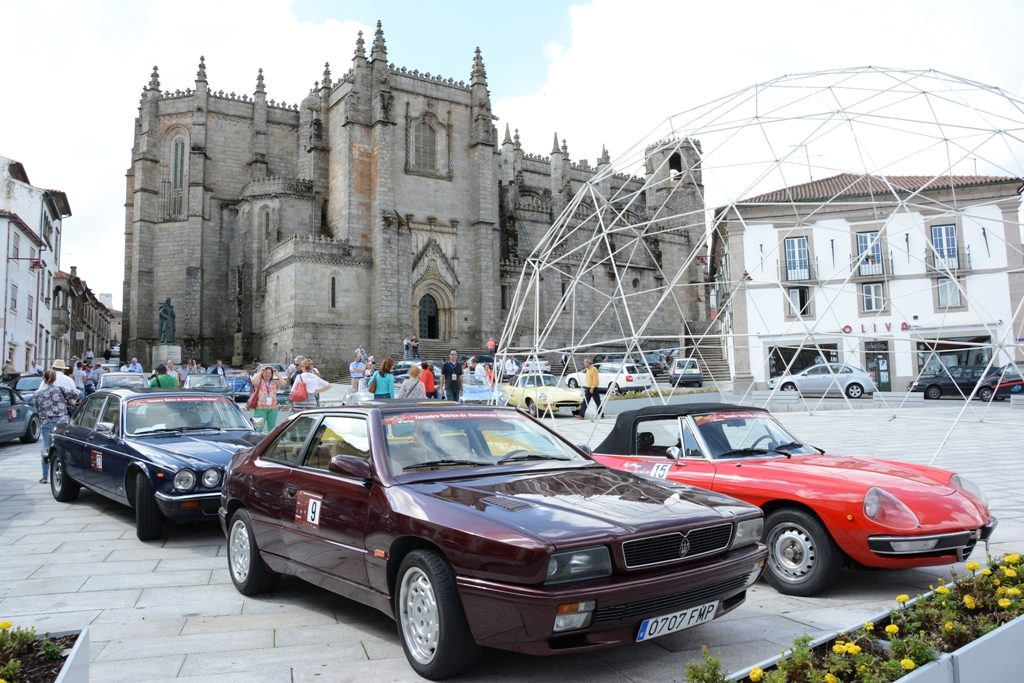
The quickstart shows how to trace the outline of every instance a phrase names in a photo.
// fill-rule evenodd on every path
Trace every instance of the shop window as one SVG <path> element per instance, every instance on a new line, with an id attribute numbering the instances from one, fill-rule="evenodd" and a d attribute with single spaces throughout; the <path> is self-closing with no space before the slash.
<path id="1" fill-rule="evenodd" d="M 884 294 L 884 283 L 866 283 L 862 285 L 862 310 L 865 312 L 875 312 L 884 310 L 886 306 Z"/>

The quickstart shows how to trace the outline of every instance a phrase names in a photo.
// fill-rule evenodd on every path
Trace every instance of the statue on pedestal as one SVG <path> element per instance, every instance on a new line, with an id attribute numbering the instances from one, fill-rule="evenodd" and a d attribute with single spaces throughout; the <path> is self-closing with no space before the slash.
<path id="1" fill-rule="evenodd" d="M 158 312 L 159 326 L 158 343 L 162 345 L 171 345 L 174 343 L 175 331 L 175 313 L 169 296 L 159 307 Z"/>

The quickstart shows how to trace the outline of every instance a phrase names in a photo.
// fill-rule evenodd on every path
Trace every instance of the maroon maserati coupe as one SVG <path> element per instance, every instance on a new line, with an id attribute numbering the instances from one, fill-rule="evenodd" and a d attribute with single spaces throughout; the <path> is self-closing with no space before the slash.
<path id="1" fill-rule="evenodd" d="M 227 470 L 219 513 L 228 539 L 228 565 L 235 587 L 246 595 L 270 589 L 284 572 L 378 609 L 396 619 L 399 636 L 411 667 L 422 676 L 437 680 L 472 668 L 479 646 L 539 654 L 586 651 L 627 642 L 644 641 L 710 621 L 737 607 L 761 572 L 766 558 L 761 510 L 734 498 L 684 485 L 652 481 L 602 467 L 581 450 L 522 413 L 505 408 L 421 405 L 390 402 L 367 406 L 306 411 L 293 416 L 252 449 L 238 453 Z"/>

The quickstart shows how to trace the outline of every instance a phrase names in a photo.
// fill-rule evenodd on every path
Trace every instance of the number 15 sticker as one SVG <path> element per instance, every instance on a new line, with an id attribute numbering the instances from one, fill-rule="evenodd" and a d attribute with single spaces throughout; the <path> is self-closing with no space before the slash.
<path id="1" fill-rule="evenodd" d="M 297 498 L 295 517 L 296 524 L 312 528 L 319 528 L 323 504 L 323 495 L 303 491 L 298 491 Z"/>

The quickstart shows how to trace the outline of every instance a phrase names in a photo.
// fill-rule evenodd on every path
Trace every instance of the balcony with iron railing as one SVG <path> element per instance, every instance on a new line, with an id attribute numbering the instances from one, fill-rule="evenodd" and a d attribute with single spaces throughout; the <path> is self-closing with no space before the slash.
<path id="1" fill-rule="evenodd" d="M 939 249 L 927 248 L 925 256 L 926 270 L 929 276 L 938 277 L 965 272 L 972 270 L 970 248 L 960 249 Z"/>
<path id="2" fill-rule="evenodd" d="M 800 282 L 813 281 L 817 279 L 817 258 L 811 259 L 780 260 L 778 263 L 778 274 L 780 282 Z"/>
<path id="3" fill-rule="evenodd" d="M 891 251 L 888 255 L 878 255 L 870 252 L 851 257 L 851 272 L 854 279 L 868 278 L 876 279 L 893 274 L 893 260 Z"/>

